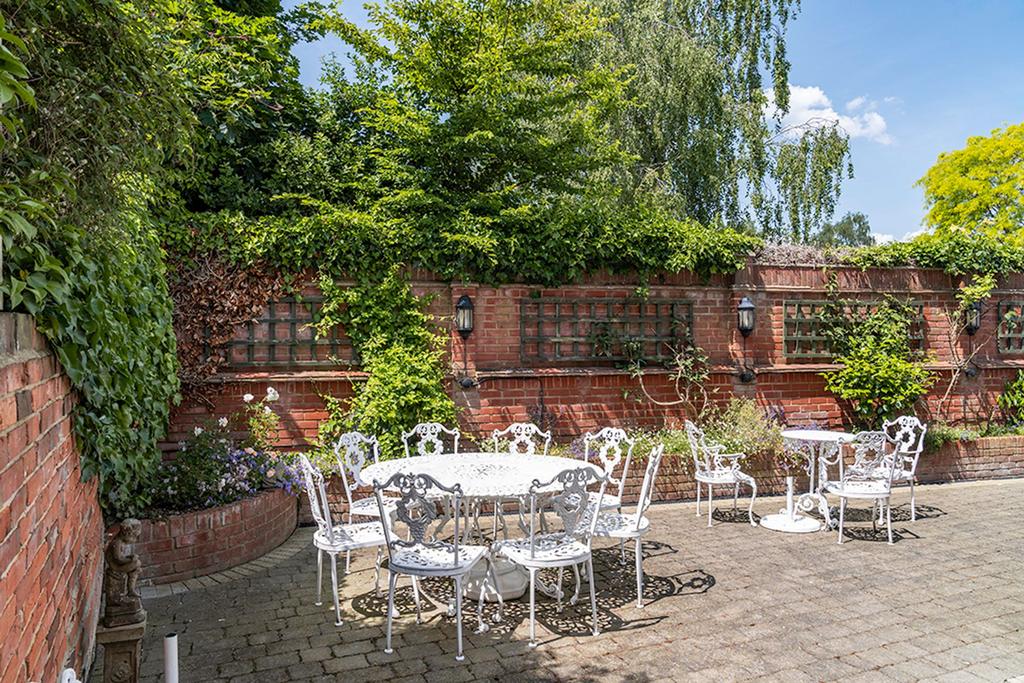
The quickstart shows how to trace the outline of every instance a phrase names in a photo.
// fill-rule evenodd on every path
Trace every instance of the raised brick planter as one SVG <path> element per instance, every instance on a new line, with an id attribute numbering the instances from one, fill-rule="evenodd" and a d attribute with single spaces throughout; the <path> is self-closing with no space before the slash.
<path id="1" fill-rule="evenodd" d="M 180 581 L 222 571 L 257 558 L 269 552 L 285 541 L 297 526 L 297 499 L 281 489 L 273 489 L 232 504 L 172 516 L 162 519 L 143 520 L 141 540 L 136 546 L 142 561 L 144 583 L 159 584 Z"/>

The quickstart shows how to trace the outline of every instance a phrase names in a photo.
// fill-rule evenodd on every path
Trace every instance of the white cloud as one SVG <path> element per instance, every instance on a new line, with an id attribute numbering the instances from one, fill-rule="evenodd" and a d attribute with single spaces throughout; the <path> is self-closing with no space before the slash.
<path id="1" fill-rule="evenodd" d="M 866 105 L 871 105 L 865 96 L 860 96 L 853 99 L 846 103 L 845 107 L 848 112 L 853 112 L 865 106 Z"/>
<path id="2" fill-rule="evenodd" d="M 895 237 L 891 234 L 885 233 L 872 233 L 876 244 L 884 244 L 895 241 Z"/>
<path id="3" fill-rule="evenodd" d="M 800 127 L 831 122 L 837 122 L 851 138 L 863 138 L 885 145 L 891 144 L 893 140 L 887 131 L 887 124 L 884 117 L 875 110 L 877 104 L 864 96 L 855 98 L 846 104 L 847 114 L 840 114 L 834 109 L 831 101 L 819 86 L 799 86 L 790 84 L 790 108 L 781 121 L 783 127 L 790 129 L 796 135 L 800 135 Z M 768 114 L 775 115 L 772 93 L 768 92 L 769 101 Z"/>

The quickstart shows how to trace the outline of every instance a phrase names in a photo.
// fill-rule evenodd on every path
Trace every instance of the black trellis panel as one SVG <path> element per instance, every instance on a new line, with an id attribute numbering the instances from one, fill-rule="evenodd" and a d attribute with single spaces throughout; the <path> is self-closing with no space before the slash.
<path id="1" fill-rule="evenodd" d="M 234 338 L 223 346 L 226 369 L 246 369 L 258 367 L 301 368 L 320 368 L 337 367 L 337 362 L 357 364 L 358 359 L 348 338 L 339 327 L 332 329 L 326 337 L 317 339 L 313 326 L 321 317 L 323 298 L 318 296 L 293 297 L 289 296 L 268 303 L 261 317 L 244 323 L 237 328 Z"/>
<path id="2" fill-rule="evenodd" d="M 526 364 L 564 363 L 581 365 L 631 362 L 639 360 L 646 362 L 663 362 L 674 358 L 676 349 L 692 340 L 692 303 L 685 300 L 646 298 L 573 298 L 542 297 L 520 299 L 520 360 Z"/>
<path id="3" fill-rule="evenodd" d="M 823 300 L 785 300 L 783 304 L 784 312 L 784 357 L 789 360 L 828 360 L 833 357 L 827 346 L 827 338 L 821 333 L 821 312 L 830 302 Z M 916 314 L 911 322 L 909 335 L 912 349 L 922 350 L 924 346 L 924 316 L 923 305 L 918 303 L 910 303 Z M 880 301 L 866 301 L 851 302 L 844 307 L 844 314 L 850 318 L 864 317 L 877 309 Z"/>

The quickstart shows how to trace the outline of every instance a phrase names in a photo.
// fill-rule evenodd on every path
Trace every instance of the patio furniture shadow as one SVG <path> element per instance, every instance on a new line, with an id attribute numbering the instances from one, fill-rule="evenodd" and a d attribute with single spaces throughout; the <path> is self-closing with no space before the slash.
<path id="1" fill-rule="evenodd" d="M 734 511 L 731 506 L 727 508 L 715 508 L 712 513 L 712 519 L 719 522 L 750 525 L 750 516 L 746 508 L 740 507 Z M 754 511 L 753 516 L 755 523 L 759 523 L 761 516 Z"/>
<path id="2" fill-rule="evenodd" d="M 845 512 L 845 521 L 850 522 L 865 522 L 870 523 L 874 512 L 871 507 L 853 507 L 848 505 Z M 932 506 L 917 504 L 916 509 L 917 520 L 933 519 L 948 514 L 942 509 Z M 892 522 L 911 523 L 911 510 L 908 503 L 892 507 Z M 833 514 L 837 519 L 838 511 Z M 876 510 L 873 515 L 877 515 Z"/>
<path id="3" fill-rule="evenodd" d="M 715 577 L 700 569 L 667 576 L 645 573 L 644 592 L 645 610 L 637 610 L 634 605 L 636 599 L 633 550 L 627 547 L 626 565 L 619 564 L 619 549 L 616 545 L 593 550 L 597 585 L 598 622 L 601 632 L 615 632 L 651 627 L 662 621 L 664 617 L 644 614 L 650 607 L 663 599 L 706 593 L 715 583 Z M 562 587 L 566 594 L 561 603 L 538 592 L 536 602 L 536 622 L 555 635 L 542 639 L 542 643 L 566 637 L 588 637 L 591 633 L 591 609 L 586 581 L 582 583 L 579 601 L 570 606 L 569 599 L 576 588 L 572 570 L 566 570 Z M 529 602 L 526 596 L 522 599 L 505 602 L 502 622 L 494 623 L 491 619 L 496 609 L 495 603 L 486 603 L 484 616 L 489 626 L 488 633 L 475 638 L 489 637 L 496 642 L 505 640 L 529 619 Z M 437 620 L 452 621 L 446 606 L 452 598 L 452 583 L 444 579 L 431 578 L 419 581 L 423 624 Z M 364 616 L 377 618 L 384 614 L 387 601 L 385 591 L 378 597 L 371 591 L 353 598 L 350 609 Z M 404 625 L 414 617 L 415 606 L 411 584 L 396 588 L 395 605 L 401 615 L 400 620 Z M 669 545 L 652 541 L 644 541 L 643 548 L 645 559 L 678 552 Z M 475 626 L 477 601 L 463 601 L 464 627 L 471 632 Z M 557 569 L 541 570 L 538 578 L 548 584 L 557 582 Z"/>

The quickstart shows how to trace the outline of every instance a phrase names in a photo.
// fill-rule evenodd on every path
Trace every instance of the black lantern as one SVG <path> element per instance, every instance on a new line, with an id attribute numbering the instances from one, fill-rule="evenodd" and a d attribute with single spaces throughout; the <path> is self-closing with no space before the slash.
<path id="1" fill-rule="evenodd" d="M 459 299 L 455 307 L 455 325 L 458 332 L 464 340 L 468 338 L 474 329 L 473 310 L 473 304 L 469 296 L 464 294 Z"/>
<path id="2" fill-rule="evenodd" d="M 741 300 L 737 308 L 737 327 L 744 338 L 748 337 L 753 331 L 755 326 L 755 307 L 748 297 L 744 296 Z"/>
<path id="3" fill-rule="evenodd" d="M 976 301 L 966 310 L 965 331 L 969 336 L 973 336 L 980 329 L 982 308 L 981 301 Z"/>

